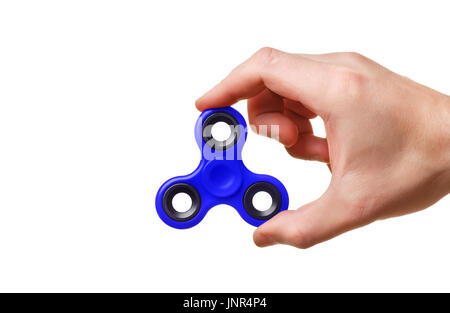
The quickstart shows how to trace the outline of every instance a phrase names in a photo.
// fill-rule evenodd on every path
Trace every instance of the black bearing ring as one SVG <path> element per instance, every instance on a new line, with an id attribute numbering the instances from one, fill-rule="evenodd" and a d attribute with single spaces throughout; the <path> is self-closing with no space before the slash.
<path id="1" fill-rule="evenodd" d="M 280 192 L 277 187 L 270 183 L 266 182 L 257 182 L 248 187 L 244 194 L 243 201 L 244 208 L 249 215 L 254 218 L 258 220 L 268 220 L 279 212 L 282 204 L 282 197 Z M 255 194 L 262 191 L 266 192 L 272 197 L 272 203 L 269 209 L 262 211 L 256 209 L 253 204 L 253 198 Z"/>
<path id="2" fill-rule="evenodd" d="M 200 195 L 196 188 L 191 185 L 184 183 L 178 183 L 169 187 L 164 194 L 162 200 L 163 208 L 168 217 L 176 221 L 184 222 L 193 219 L 197 215 L 200 210 L 201 204 L 201 200 Z M 185 212 L 180 212 L 174 209 L 172 202 L 174 196 L 179 193 L 185 193 L 189 195 L 191 199 L 192 203 L 191 208 Z"/>
<path id="3" fill-rule="evenodd" d="M 239 137 L 240 133 L 240 126 L 236 119 L 230 114 L 225 112 L 215 112 L 208 116 L 203 123 L 202 128 L 202 137 L 204 142 L 210 147 L 216 150 L 226 150 L 233 146 L 237 141 Z M 219 141 L 215 139 L 212 135 L 212 126 L 219 122 L 224 122 L 230 126 L 231 133 L 228 139 L 223 141 Z"/>

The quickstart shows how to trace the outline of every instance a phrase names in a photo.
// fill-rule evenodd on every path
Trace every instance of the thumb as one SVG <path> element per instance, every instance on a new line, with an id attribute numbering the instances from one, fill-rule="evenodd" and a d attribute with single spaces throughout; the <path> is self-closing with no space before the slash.
<path id="1" fill-rule="evenodd" d="M 367 224 L 373 221 L 367 209 L 362 202 L 350 200 L 336 192 L 329 189 L 322 197 L 294 211 L 286 211 L 282 212 L 259 227 L 254 233 L 254 241 L 257 246 L 263 247 L 278 244 L 285 244 L 304 249 L 332 238 L 347 231 Z"/>

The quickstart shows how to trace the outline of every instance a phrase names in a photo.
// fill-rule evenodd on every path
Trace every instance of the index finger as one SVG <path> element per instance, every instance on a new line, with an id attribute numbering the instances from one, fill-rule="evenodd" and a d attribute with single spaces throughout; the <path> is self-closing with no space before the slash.
<path id="1" fill-rule="evenodd" d="M 320 112 L 321 99 L 326 93 L 331 77 L 331 65 L 329 64 L 309 59 L 299 55 L 290 54 L 271 48 L 263 48 L 246 61 L 237 67 L 221 82 L 203 96 L 196 101 L 197 108 L 202 111 L 209 108 L 229 106 L 240 100 L 250 98 L 258 94 L 266 88 L 283 97 L 298 101 L 305 105 L 307 108 L 316 113 Z"/>

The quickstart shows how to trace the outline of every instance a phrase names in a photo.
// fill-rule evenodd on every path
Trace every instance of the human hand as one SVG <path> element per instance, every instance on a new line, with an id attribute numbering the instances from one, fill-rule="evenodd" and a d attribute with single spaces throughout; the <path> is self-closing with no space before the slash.
<path id="1" fill-rule="evenodd" d="M 195 104 L 199 110 L 216 107 L 228 106 L 242 99 L 248 99 L 249 122 L 258 133 L 260 125 L 279 125 L 279 140 L 293 157 L 329 163 L 333 173 L 329 187 L 319 199 L 297 209 L 282 212 L 258 228 L 254 234 L 254 241 L 259 246 L 266 246 L 278 243 L 307 248 L 347 231 L 370 223 L 376 220 L 411 213 L 428 207 L 450 192 L 450 97 L 409 80 L 356 53 L 337 53 L 318 55 L 290 54 L 269 48 L 263 48 L 234 70 L 220 83 L 198 100 Z M 324 120 L 327 139 L 314 136 L 310 120 L 318 115 Z"/>

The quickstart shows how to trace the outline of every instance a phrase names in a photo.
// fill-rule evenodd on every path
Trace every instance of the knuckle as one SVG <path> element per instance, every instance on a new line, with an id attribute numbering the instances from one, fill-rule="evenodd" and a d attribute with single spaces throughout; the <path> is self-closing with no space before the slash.
<path id="1" fill-rule="evenodd" d="M 273 64 L 277 62 L 279 58 L 280 54 L 280 51 L 270 47 L 264 47 L 260 49 L 254 54 L 254 60 L 258 63 L 260 63 L 266 65 Z"/>
<path id="2" fill-rule="evenodd" d="M 296 228 L 291 229 L 288 234 L 288 243 L 298 248 L 302 249 L 306 249 L 312 246 L 313 246 L 313 244 L 309 235 L 303 231 L 298 227 L 294 227 Z"/>
<path id="3" fill-rule="evenodd" d="M 366 212 L 366 208 L 362 203 L 360 204 L 355 204 L 349 207 L 349 208 L 346 213 L 346 220 L 350 225 L 358 224 L 364 220 L 365 212 Z"/>
<path id="4" fill-rule="evenodd" d="M 337 90 L 336 91 L 347 96 L 358 99 L 363 95 L 364 91 L 367 81 L 367 79 L 364 74 L 345 68 L 336 69 L 337 82 L 336 86 Z"/>
<path id="5" fill-rule="evenodd" d="M 343 55 L 354 62 L 361 63 L 365 63 L 363 62 L 367 61 L 367 58 L 361 54 L 357 52 L 344 52 Z"/>
<path id="6" fill-rule="evenodd" d="M 372 220 L 372 216 L 371 212 L 374 210 L 370 209 L 374 206 L 375 198 L 370 196 L 358 196 L 351 200 L 345 215 L 345 219 L 348 224 L 353 225 L 360 225 L 368 223 Z"/>
<path id="7" fill-rule="evenodd" d="M 292 157 L 296 158 L 298 157 L 296 152 L 295 151 L 295 150 L 290 147 L 285 147 L 286 150 L 288 154 Z"/>
<path id="8" fill-rule="evenodd" d="M 358 87 L 364 84 L 364 75 L 358 72 L 352 70 L 346 69 L 341 69 L 337 71 L 337 73 L 339 78 L 345 85 L 346 86 Z"/>

